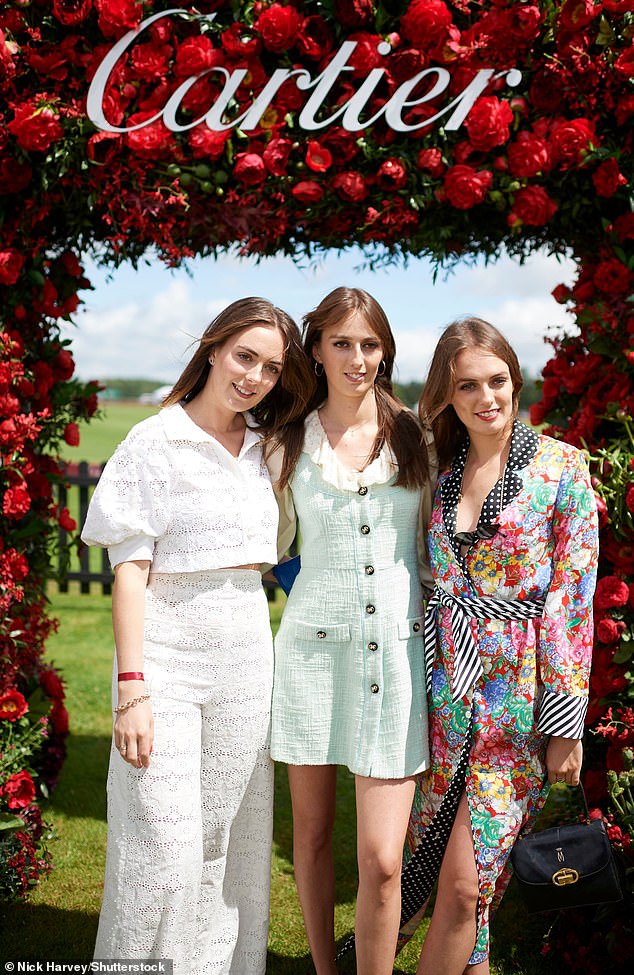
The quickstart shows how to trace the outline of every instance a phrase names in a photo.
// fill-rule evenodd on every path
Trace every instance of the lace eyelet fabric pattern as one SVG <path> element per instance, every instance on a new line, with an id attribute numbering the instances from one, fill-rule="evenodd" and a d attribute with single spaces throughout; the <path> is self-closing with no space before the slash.
<path id="1" fill-rule="evenodd" d="M 156 725 L 150 768 L 137 770 L 124 762 L 113 747 L 108 777 L 108 836 L 105 891 L 95 952 L 95 958 L 173 958 L 175 975 L 265 975 L 268 924 L 272 830 L 273 766 L 268 752 L 273 661 L 268 607 L 259 572 L 232 569 L 178 574 L 151 573 L 146 598 L 144 673 Z"/>

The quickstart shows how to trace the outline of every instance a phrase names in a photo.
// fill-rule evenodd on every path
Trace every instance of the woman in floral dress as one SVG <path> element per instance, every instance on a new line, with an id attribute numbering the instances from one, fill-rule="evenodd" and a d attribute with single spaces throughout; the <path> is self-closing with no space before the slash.
<path id="1" fill-rule="evenodd" d="M 597 522 L 594 496 L 584 458 L 578 449 L 533 432 L 516 419 L 522 379 L 516 355 L 499 331 L 477 318 L 450 324 L 438 342 L 421 404 L 421 417 L 432 426 L 441 471 L 428 538 L 435 589 L 427 611 L 425 636 L 428 684 L 431 695 L 430 732 L 432 767 L 419 781 L 409 832 L 410 849 L 425 842 L 427 864 L 442 860 L 436 903 L 419 964 L 419 975 L 460 975 L 465 969 L 478 975 L 488 974 L 489 914 L 499 901 L 509 880 L 508 857 L 521 829 L 531 828 L 553 782 L 579 783 L 592 644 L 592 600 L 596 576 Z M 417 918 L 400 932 L 407 938 Z"/>

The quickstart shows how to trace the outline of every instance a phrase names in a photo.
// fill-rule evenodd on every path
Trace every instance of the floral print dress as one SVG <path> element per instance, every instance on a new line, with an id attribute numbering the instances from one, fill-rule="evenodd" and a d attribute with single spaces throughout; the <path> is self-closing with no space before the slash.
<path id="1" fill-rule="evenodd" d="M 409 852 L 438 830 L 425 831 L 440 808 L 462 758 L 480 888 L 477 940 L 469 965 L 487 959 L 489 944 L 489 911 L 499 903 L 510 876 L 506 861 L 521 828 L 531 827 L 547 796 L 545 750 L 550 735 L 581 738 L 586 709 L 593 634 L 591 611 L 597 560 L 597 524 L 594 494 L 583 455 L 577 448 L 534 433 L 516 420 L 505 473 L 485 501 L 478 526 L 483 536 L 467 548 L 455 540 L 458 499 L 469 443 L 461 447 L 451 471 L 439 480 L 429 534 L 430 561 L 437 589 L 446 599 L 436 605 L 437 639 L 432 647 L 430 733 L 433 766 L 418 782 L 408 836 Z M 458 682 L 455 626 L 445 593 L 461 598 L 500 597 L 517 605 L 542 598 L 544 606 L 538 619 L 466 619 L 479 656 L 480 673 L 474 685 L 457 700 L 452 687 Z M 446 839 L 457 807 L 455 781 L 449 818 L 446 807 L 434 826 L 449 822 Z M 417 918 L 401 930 L 401 944 L 414 930 Z"/>

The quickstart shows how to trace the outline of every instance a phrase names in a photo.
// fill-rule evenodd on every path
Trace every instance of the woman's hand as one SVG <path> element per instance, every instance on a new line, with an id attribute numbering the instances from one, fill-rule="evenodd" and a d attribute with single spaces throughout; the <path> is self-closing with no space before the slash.
<path id="1" fill-rule="evenodd" d="M 114 728 L 114 743 L 123 760 L 137 768 L 147 768 L 150 763 L 150 757 L 153 745 L 154 725 L 153 714 L 151 704 L 149 700 L 137 704 L 132 707 L 117 713 Z"/>
<path id="2" fill-rule="evenodd" d="M 583 756 L 582 740 L 552 736 L 548 744 L 546 754 L 546 764 L 549 783 L 563 782 L 570 785 L 578 785 L 580 780 L 580 774 Z"/>

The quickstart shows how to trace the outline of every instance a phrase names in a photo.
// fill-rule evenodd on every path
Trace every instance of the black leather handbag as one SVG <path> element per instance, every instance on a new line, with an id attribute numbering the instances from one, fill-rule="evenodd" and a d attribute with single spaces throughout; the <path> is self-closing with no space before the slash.
<path id="1" fill-rule="evenodd" d="M 618 901 L 623 898 L 619 876 L 603 821 L 590 819 L 583 786 L 579 785 L 585 812 L 585 822 L 554 827 L 520 836 L 513 847 L 510 858 L 520 891 L 529 913 L 545 912 Z"/>

